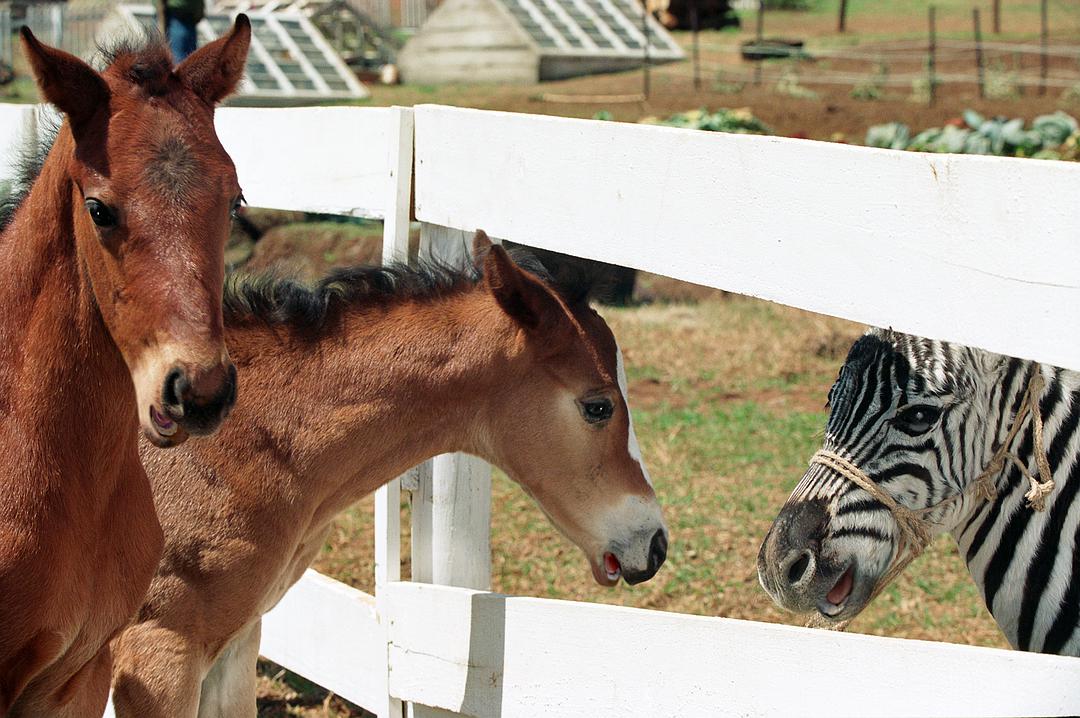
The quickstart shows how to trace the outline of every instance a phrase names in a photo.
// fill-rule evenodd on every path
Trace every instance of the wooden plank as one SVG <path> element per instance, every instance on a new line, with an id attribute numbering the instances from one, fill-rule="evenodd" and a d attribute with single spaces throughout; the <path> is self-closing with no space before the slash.
<path id="1" fill-rule="evenodd" d="M 380 625 L 380 634 L 385 651 L 387 626 L 385 618 L 390 609 L 385 589 L 391 582 L 400 580 L 400 482 L 396 478 L 375 492 L 375 572 L 377 617 L 383 619 Z M 387 658 L 384 651 L 382 669 L 379 674 L 381 689 L 379 701 L 368 706 L 382 718 L 400 718 L 402 714 L 401 702 L 390 695 L 386 673 Z M 321 684 L 321 677 L 316 681 Z"/>
<path id="2" fill-rule="evenodd" d="M 1080 324 L 1080 214 L 1071 209 L 1080 193 L 1080 167 L 1076 163 L 900 152 L 827 143 L 430 106 L 416 107 L 416 215 L 423 221 L 465 229 L 483 227 L 491 234 L 527 244 L 632 267 L 861 322 L 1080 369 L 1080 333 L 1065 329 Z"/>
<path id="3" fill-rule="evenodd" d="M 439 584 L 484 589 L 490 588 L 491 565 L 490 540 L 491 467 L 481 459 L 461 453 L 435 456 L 433 467 L 430 542 L 431 582 Z M 465 232 L 427 224 L 421 224 L 421 257 L 451 264 L 471 262 L 470 253 L 472 232 Z"/>
<path id="4" fill-rule="evenodd" d="M 411 490 L 410 517 L 411 525 L 410 529 L 411 573 L 410 580 L 417 582 L 431 583 L 434 577 L 432 549 L 433 490 L 433 460 L 429 460 L 409 471 L 409 476 L 412 481 Z"/>
<path id="5" fill-rule="evenodd" d="M 409 237 L 411 216 L 410 205 L 412 185 L 413 151 L 413 116 L 411 110 L 396 107 L 391 110 L 389 141 L 384 149 L 386 153 L 385 164 L 389 171 L 389 182 L 384 189 L 386 206 L 390 208 L 384 219 L 382 256 L 384 264 L 410 261 Z M 400 479 L 394 479 L 375 492 L 375 561 L 376 603 L 379 617 L 386 616 L 384 587 L 390 582 L 400 580 L 400 542 L 401 538 L 400 515 Z M 402 714 L 401 702 L 390 696 L 387 683 L 386 655 L 384 650 L 382 670 L 377 674 L 381 689 L 379 702 L 368 705 L 372 711 L 385 718 L 399 718 Z M 386 649 L 386 627 L 383 621 L 379 634 Z"/>
<path id="6" fill-rule="evenodd" d="M 994 716 L 1067 715 L 1080 713 L 1080 659 L 920 641 L 905 640 L 574 602 L 512 597 L 454 588 L 400 583 L 389 585 L 391 688 L 395 696 L 472 716 L 591 716 L 829 716 Z"/>
<path id="7" fill-rule="evenodd" d="M 386 667 L 387 655 L 385 633 L 376 616 L 375 598 L 309 569 L 301 579 L 264 618 L 260 651 L 263 656 L 305 677 L 359 705 L 373 709 L 386 699 Z"/>
<path id="8" fill-rule="evenodd" d="M 307 107 L 303 108 L 221 108 L 216 111 L 216 127 L 223 145 L 233 158 L 247 203 L 252 206 L 377 218 L 383 218 L 388 210 L 386 188 L 391 170 L 387 163 L 395 114 L 390 108 Z"/>
<path id="9" fill-rule="evenodd" d="M 390 134 L 384 150 L 387 154 L 384 164 L 389 174 L 383 190 L 386 195 L 384 202 L 383 249 L 383 263 L 389 263 L 393 261 L 409 262 L 409 234 L 410 230 L 413 156 L 413 136 L 414 130 L 412 110 L 394 106 L 390 111 Z"/>
<path id="10" fill-rule="evenodd" d="M 490 525 L 491 493 L 491 467 L 479 458 L 460 453 L 435 456 L 431 473 L 421 478 L 421 486 L 414 496 L 412 545 L 414 562 L 414 580 L 444 585 L 483 589 L 490 588 L 491 568 Z M 421 256 L 455 265 L 470 261 L 471 233 L 424 224 L 421 228 Z M 448 714 L 440 709 L 416 703 L 407 703 L 407 715 L 411 718 L 445 718 Z"/>
<path id="11" fill-rule="evenodd" d="M 434 459 L 432 501 L 431 582 L 436 584 L 489 590 L 491 583 L 490 517 L 491 511 L 491 467 L 480 458 L 461 453 L 439 455 Z"/>

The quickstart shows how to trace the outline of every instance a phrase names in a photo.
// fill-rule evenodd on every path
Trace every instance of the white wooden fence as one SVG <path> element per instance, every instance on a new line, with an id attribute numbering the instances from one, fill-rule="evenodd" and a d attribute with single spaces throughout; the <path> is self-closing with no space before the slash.
<path id="1" fill-rule="evenodd" d="M 426 106 L 409 109 L 219 110 L 218 128 L 251 205 L 384 218 L 386 256 L 407 257 L 410 194 L 414 190 L 424 252 L 450 254 L 479 226 L 495 237 L 637 268 L 845 318 L 1080 369 L 1080 165 L 1044 161 L 914 154 L 814 142 Z M 380 490 L 376 503 L 376 594 L 372 597 L 310 571 L 265 619 L 262 652 L 270 659 L 381 715 L 561 716 L 780 715 L 877 716 L 1007 716 L 1080 714 L 1080 660 L 956 645 L 816 631 L 802 628 L 488 593 L 490 473 L 474 458 L 442 457 L 407 477 L 413 496 L 413 582 L 399 582 L 399 482 Z M 32 110 L 0 107 L 0 137 L 10 142 Z M 0 160 L 0 178 L 11 170 Z"/>

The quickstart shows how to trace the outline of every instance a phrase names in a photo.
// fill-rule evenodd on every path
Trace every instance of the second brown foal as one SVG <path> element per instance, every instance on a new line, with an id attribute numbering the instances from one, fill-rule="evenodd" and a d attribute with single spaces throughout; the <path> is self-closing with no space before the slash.
<path id="1" fill-rule="evenodd" d="M 419 270 L 363 268 L 334 273 L 313 290 L 274 281 L 235 284 L 225 291 L 226 337 L 246 389 L 228 424 L 215 437 L 162 453 L 145 444 L 142 452 L 167 540 L 163 559 L 138 619 L 115 643 L 114 704 L 118 716 L 255 716 L 255 666 L 262 618 L 313 561 L 338 513 L 415 464 L 441 452 L 466 451 L 500 466 L 540 504 L 552 521 L 582 549 L 599 583 L 638 582 L 653 577 L 666 556 L 667 532 L 638 450 L 625 397 L 625 380 L 619 348 L 606 323 L 582 300 L 565 299 L 478 233 L 475 253 L 481 257 L 481 277 L 434 267 Z"/>

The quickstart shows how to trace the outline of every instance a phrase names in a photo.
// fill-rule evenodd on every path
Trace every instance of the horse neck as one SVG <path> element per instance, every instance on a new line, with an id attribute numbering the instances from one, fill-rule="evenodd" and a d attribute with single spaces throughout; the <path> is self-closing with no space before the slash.
<path id="1" fill-rule="evenodd" d="M 61 445 L 77 444 L 82 456 L 72 458 L 83 463 L 100 457 L 85 452 L 96 445 L 109 454 L 122 445 L 131 454 L 135 440 L 125 445 L 120 439 L 124 427 L 131 425 L 135 397 L 127 369 L 103 322 L 80 258 L 74 233 L 75 190 L 65 164 L 75 149 L 69 132 L 62 131 L 32 188 L 0 240 L 0 303 L 5 309 L 0 326 L 0 393 L 41 433 L 52 431 L 63 437 Z M 4 399 L 0 399 L 0 417 L 9 412 L 2 411 Z M 74 443 L 69 437 L 81 437 Z"/>
<path id="2" fill-rule="evenodd" d="M 319 339 L 277 343 L 272 330 L 254 327 L 227 331 L 227 342 L 241 373 L 241 400 L 225 428 L 229 452 L 252 445 L 244 436 L 269 436 L 276 457 L 287 457 L 283 483 L 296 476 L 306 501 L 322 501 L 316 513 L 331 516 L 424 459 L 440 453 L 463 451 L 487 456 L 487 399 L 494 385 L 513 385 L 515 327 L 484 290 L 477 288 L 430 300 L 413 300 L 351 311 L 343 318 L 341 331 L 331 331 Z M 258 458 L 249 454 L 233 458 L 239 467 Z"/>

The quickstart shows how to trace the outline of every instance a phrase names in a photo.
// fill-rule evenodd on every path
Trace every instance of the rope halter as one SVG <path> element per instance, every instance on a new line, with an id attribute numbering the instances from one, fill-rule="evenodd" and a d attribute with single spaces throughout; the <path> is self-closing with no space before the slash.
<path id="1" fill-rule="evenodd" d="M 1045 508 L 1046 498 L 1055 488 L 1044 446 L 1043 437 L 1043 423 L 1039 403 L 1045 384 L 1041 374 L 1037 369 L 1030 379 L 1020 407 L 1014 417 L 1007 436 L 994 453 L 987 465 L 963 493 L 954 495 L 924 509 L 914 510 L 902 505 L 849 459 L 833 451 L 821 449 L 811 458 L 810 465 L 819 464 L 834 471 L 864 490 L 889 510 L 899 527 L 901 542 L 889 568 L 878 581 L 866 602 L 871 603 L 889 583 L 902 573 L 910 563 L 925 550 L 932 538 L 932 522 L 923 517 L 928 513 L 961 499 L 966 492 L 987 501 L 995 499 L 998 491 L 993 478 L 999 475 L 1009 461 L 1030 481 L 1030 487 L 1025 496 L 1028 506 L 1033 510 L 1042 512 Z M 1009 449 L 1021 430 L 1029 413 L 1032 417 L 1033 439 L 1032 449 L 1036 459 L 1038 478 L 1031 473 L 1018 455 Z M 843 631 L 852 619 L 835 622 L 815 613 L 807 622 L 807 626 Z"/>
<path id="2" fill-rule="evenodd" d="M 1005 439 L 994 454 L 986 468 L 973 481 L 972 490 L 975 495 L 989 501 L 997 497 L 997 488 L 992 479 L 1004 469 L 1007 459 L 1029 480 L 1030 488 L 1025 497 L 1030 508 L 1040 512 L 1044 510 L 1046 497 L 1052 492 L 1055 486 L 1044 447 L 1043 436 L 1043 423 L 1039 401 L 1045 385 L 1041 372 L 1036 370 L 1029 381 L 1026 393 Z M 1034 476 L 1016 454 L 1008 450 L 1019 432 L 1028 413 L 1032 415 L 1033 439 L 1033 452 L 1035 456 L 1039 478 Z"/>

